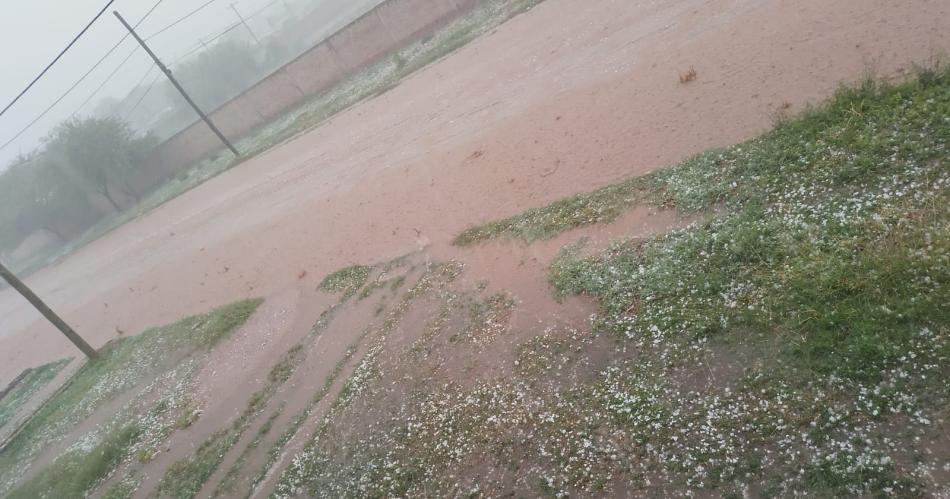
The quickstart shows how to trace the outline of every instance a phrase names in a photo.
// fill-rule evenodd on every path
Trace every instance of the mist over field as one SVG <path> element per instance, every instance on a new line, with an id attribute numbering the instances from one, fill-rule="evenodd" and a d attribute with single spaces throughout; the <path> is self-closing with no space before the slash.
<path id="1" fill-rule="evenodd" d="M 198 120 L 198 116 L 142 50 L 111 15 L 105 15 L 53 70 L 0 118 L 0 145 L 23 133 L 0 151 L 0 253 L 16 268 L 29 271 L 42 264 L 44 258 L 69 245 L 89 229 L 137 205 L 153 187 L 154 181 L 141 179 L 154 147 Z M 136 29 L 169 68 L 199 107 L 209 114 L 380 3 L 379 0 L 246 0 L 238 3 L 212 2 L 197 4 L 170 1 L 130 0 L 112 5 L 133 21 L 149 14 Z M 0 84 L 0 97 L 12 99 L 60 48 L 66 28 L 79 32 L 82 16 L 94 11 L 88 2 L 71 2 L 50 16 L 50 6 L 38 1 L 27 5 L 15 24 L 6 16 L 0 39 L 31 40 L 24 51 L 12 52 L 6 75 Z M 117 49 L 100 59 L 97 54 L 121 40 Z M 79 85 L 71 89 L 71 81 L 84 78 Z M 34 116 L 47 114 L 31 126 Z M 32 26 L 25 34 L 22 26 Z"/>

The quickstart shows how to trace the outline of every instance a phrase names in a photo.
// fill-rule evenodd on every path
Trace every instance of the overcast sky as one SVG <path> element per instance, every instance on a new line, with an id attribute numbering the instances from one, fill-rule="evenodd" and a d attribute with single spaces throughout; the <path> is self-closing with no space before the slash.
<path id="1" fill-rule="evenodd" d="M 109 0 L 0 0 L 3 14 L 0 18 L 0 63 L 3 69 L 0 79 L 0 109 L 6 105 L 83 27 Z M 36 86 L 0 119 L 0 145 L 4 144 L 63 93 L 124 35 L 124 29 L 111 14 L 111 10 L 118 10 L 131 24 L 137 22 L 158 0 L 116 0 L 112 7 Z M 0 153 L 0 171 L 15 155 L 31 151 L 51 127 L 70 116 L 77 108 L 134 49 L 135 55 L 98 95 L 81 110 L 90 114 L 99 98 L 106 96 L 124 97 L 141 79 L 152 63 L 146 54 L 136 47 L 135 41 L 129 38 L 78 87 L 30 130 Z M 237 21 L 231 3 L 246 15 L 258 10 L 275 0 L 217 0 L 208 7 L 188 20 L 150 41 L 153 48 L 164 61 L 169 62 L 195 47 L 201 38 L 209 38 Z M 146 37 L 199 6 L 203 0 L 163 0 L 158 8 L 137 30 Z M 263 12 L 262 16 L 285 8 L 279 1 Z"/>

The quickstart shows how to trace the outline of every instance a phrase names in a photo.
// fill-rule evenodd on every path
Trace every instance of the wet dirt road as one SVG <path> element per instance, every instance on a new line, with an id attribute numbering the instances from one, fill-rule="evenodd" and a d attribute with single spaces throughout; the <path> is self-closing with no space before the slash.
<path id="1" fill-rule="evenodd" d="M 950 4 L 940 0 L 893 1 L 865 0 L 820 1 L 736 0 L 635 2 L 626 0 L 548 0 L 450 56 L 413 75 L 395 89 L 341 113 L 323 125 L 241 165 L 86 246 L 67 259 L 30 277 L 29 283 L 97 347 L 121 333 L 131 333 L 250 296 L 273 297 L 315 287 L 324 274 L 349 264 L 377 262 L 424 247 L 435 258 L 470 259 L 488 281 L 505 279 L 504 265 L 494 266 L 475 249 L 455 250 L 447 243 L 466 226 L 504 216 L 624 177 L 663 167 L 707 148 L 737 142 L 769 128 L 778 114 L 794 112 L 829 95 L 840 83 L 857 81 L 869 73 L 898 79 L 950 49 Z M 68 342 L 10 290 L 0 291 L 0 385 L 27 367 L 77 353 Z M 693 67 L 697 79 L 682 85 L 679 75 Z M 545 293 L 540 279 L 534 293 Z"/>

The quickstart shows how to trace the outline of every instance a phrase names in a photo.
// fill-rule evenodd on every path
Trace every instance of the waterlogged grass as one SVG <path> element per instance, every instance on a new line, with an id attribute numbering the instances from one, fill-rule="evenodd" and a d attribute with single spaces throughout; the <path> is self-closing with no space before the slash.
<path id="1" fill-rule="evenodd" d="M 771 133 L 736 146 L 705 153 L 622 188 L 556 205 L 548 214 L 562 214 L 560 222 L 538 224 L 527 233 L 510 225 L 494 234 L 545 234 L 582 224 L 628 204 L 633 191 L 685 211 L 717 209 L 710 220 L 645 240 L 619 240 L 606 250 L 589 256 L 580 244 L 566 248 L 551 266 L 550 279 L 556 294 L 589 294 L 602 305 L 594 333 L 542 335 L 515 350 L 513 377 L 424 384 L 420 379 L 439 366 L 422 365 L 403 379 L 396 405 L 376 406 L 394 383 L 385 376 L 387 350 L 374 342 L 312 441 L 284 473 L 273 496 L 366 497 L 547 495 L 556 497 L 628 494 L 648 496 L 933 496 L 947 491 L 945 456 L 941 457 L 950 392 L 943 380 L 950 374 L 950 290 L 950 169 L 947 164 L 950 123 L 950 73 L 939 70 L 902 85 L 869 84 L 840 91 L 829 103 L 779 125 Z M 483 311 L 498 310 L 490 300 L 469 315 L 475 324 Z M 607 206 L 574 216 L 565 206 Z M 523 220 L 545 220 L 544 207 Z"/>
<path id="2" fill-rule="evenodd" d="M 316 407 L 331 391 L 332 387 L 344 370 L 352 357 L 358 350 L 359 345 L 370 332 L 365 330 L 357 342 L 349 347 L 326 378 L 322 387 L 310 400 L 305 407 L 295 414 L 267 450 L 263 464 L 244 484 L 247 489 L 239 491 L 239 477 L 245 469 L 249 454 L 255 451 L 263 442 L 265 435 L 260 434 L 242 451 L 241 455 L 216 488 L 214 496 L 238 495 L 243 491 L 248 498 L 252 494 L 277 463 L 287 443 L 293 438 Z M 409 256 L 405 255 L 389 261 L 370 266 L 357 265 L 345 268 L 330 274 L 325 278 L 321 286 L 324 290 L 345 292 L 339 302 L 324 312 L 312 329 L 311 336 L 316 336 L 325 330 L 343 305 L 362 288 L 361 297 L 367 296 L 380 287 L 389 287 L 391 291 L 396 291 L 405 281 L 405 275 L 384 279 L 391 271 L 408 266 Z M 373 270 L 379 271 L 375 282 L 363 288 Z M 282 371 L 276 367 L 271 373 Z M 387 323 L 392 326 L 394 320 L 390 319 Z"/>
<path id="3" fill-rule="evenodd" d="M 386 340 L 402 319 L 413 302 L 431 291 L 442 289 L 456 279 L 462 272 L 462 265 L 456 262 L 428 264 L 417 282 L 409 288 L 399 301 L 389 312 L 378 328 L 366 330 L 360 342 L 366 339 L 371 342 L 360 360 L 344 382 L 332 405 L 302 452 L 295 456 L 289 467 L 282 472 L 272 496 L 277 497 L 298 496 L 305 492 L 311 495 L 333 496 L 337 493 L 332 489 L 323 487 L 323 480 L 328 470 L 324 469 L 332 460 L 325 447 L 328 439 L 331 445 L 341 443 L 333 434 L 333 426 L 341 415 L 345 415 L 351 403 L 368 393 L 382 377 L 380 361 L 385 352 Z M 342 373 L 346 361 L 358 350 L 354 346 L 349 349 L 343 362 L 339 364 L 327 381 L 317 400 L 325 397 L 338 376 Z M 396 259 L 397 264 L 402 264 L 401 259 Z"/>
<path id="4" fill-rule="evenodd" d="M 290 377 L 303 359 L 303 345 L 296 345 L 281 357 L 268 374 L 265 385 L 251 396 L 244 410 L 228 427 L 217 432 L 202 443 L 190 457 L 177 461 L 169 467 L 158 486 L 157 491 L 164 495 L 178 499 L 195 497 L 224 460 L 225 456 L 251 425 L 255 419 L 266 407 L 267 403 L 280 386 Z"/>
<path id="5" fill-rule="evenodd" d="M 107 489 L 103 495 L 103 499 L 128 499 L 132 497 L 137 490 L 140 484 L 138 480 L 133 477 L 126 477 L 126 478 L 114 484 Z"/>
<path id="6" fill-rule="evenodd" d="M 166 472 L 157 489 L 157 493 L 176 498 L 192 498 L 198 494 L 247 430 L 266 408 L 269 401 L 281 386 L 291 378 L 296 370 L 306 359 L 305 343 L 315 339 L 326 330 L 343 304 L 356 293 L 366 280 L 369 272 L 376 268 L 372 266 L 353 266 L 330 274 L 323 281 L 321 288 L 330 291 L 341 291 L 345 293 L 338 303 L 323 312 L 304 340 L 288 349 L 272 367 L 265 380 L 265 385 L 251 396 L 245 409 L 228 427 L 218 431 L 201 444 L 192 456 L 173 463 Z M 228 497 L 237 495 L 242 476 L 251 455 L 264 441 L 283 410 L 282 404 L 263 423 L 254 437 L 242 451 L 212 492 L 212 497 Z M 304 410 L 294 418 L 281 434 L 269 452 L 267 461 L 261 471 L 248 480 L 247 496 L 275 463 L 281 449 L 303 423 L 310 411 L 324 395 L 318 394 Z M 380 266 L 386 270 L 398 264 L 398 259 Z M 338 366 L 331 378 L 336 376 L 342 367 Z M 330 389 L 326 385 L 324 392 Z"/>
<path id="7" fill-rule="evenodd" d="M 373 265 L 354 265 L 339 269 L 325 276 L 317 288 L 330 292 L 342 293 L 341 302 L 345 301 L 354 296 L 361 300 L 368 298 L 376 291 L 382 289 L 388 289 L 394 293 L 402 286 L 406 278 L 404 274 L 397 274 L 389 278 L 391 272 L 406 265 L 408 255 L 404 255 L 385 262 Z M 369 282 L 374 271 L 378 271 L 373 281 Z"/>
<path id="8" fill-rule="evenodd" d="M 628 337 L 679 335 L 702 337 L 740 331 L 778 336 L 789 360 L 820 373 L 871 381 L 904 355 L 904 346 L 924 329 L 939 331 L 950 322 L 950 313 L 944 305 L 950 299 L 948 257 L 950 251 L 947 140 L 950 135 L 950 73 L 942 72 L 897 87 L 867 83 L 861 88 L 843 90 L 825 106 L 781 125 L 769 134 L 738 146 L 702 154 L 654 177 L 669 202 L 690 211 L 724 203 L 728 212 L 715 220 L 645 241 L 620 241 L 602 255 L 585 257 L 569 250 L 552 265 L 551 282 L 559 293 L 585 293 L 598 297 L 604 308 L 604 326 Z"/>
<path id="9" fill-rule="evenodd" d="M 510 318 L 516 302 L 508 295 L 499 293 L 491 296 L 481 301 L 475 301 L 469 307 L 469 314 L 467 326 L 460 329 L 449 336 L 449 341 L 453 343 L 469 343 L 483 346 L 492 342 L 507 331 Z"/>
<path id="10" fill-rule="evenodd" d="M 146 384 L 157 389 L 165 383 L 175 386 L 183 384 L 174 382 L 185 370 L 177 369 L 197 353 L 207 351 L 246 321 L 261 300 L 247 300 L 216 309 L 209 313 L 188 318 L 168 326 L 151 329 L 139 335 L 113 341 L 101 349 L 99 360 L 84 364 L 61 391 L 43 404 L 0 453 L 0 492 L 10 489 L 44 448 L 60 441 L 71 430 L 107 403 L 133 390 L 144 390 Z M 161 439 L 171 430 L 161 421 L 177 407 L 177 403 L 163 399 L 144 415 L 129 414 L 130 406 L 122 407 L 100 435 L 95 432 L 87 434 L 62 457 L 62 466 L 72 470 L 81 462 L 81 475 L 75 479 L 85 487 L 93 482 L 91 474 L 111 472 L 111 467 L 94 465 L 96 460 L 115 464 L 113 457 L 124 454 L 128 446 L 142 446 L 135 449 L 137 453 Z M 34 480 L 28 484 L 28 490 L 59 490 L 57 485 L 43 484 Z M 41 480 L 57 480 L 56 464 L 38 475 Z M 176 399 L 182 398 L 178 393 L 169 395 Z M 50 497 L 76 497 L 54 495 Z"/>
<path id="11" fill-rule="evenodd" d="M 470 227 L 457 235 L 452 242 L 457 246 L 467 246 L 498 237 L 505 236 L 528 242 L 552 237 L 562 232 L 582 226 L 613 221 L 628 208 L 651 198 L 648 177 L 638 177 L 609 185 L 593 192 L 577 194 L 542 207 L 528 210 L 520 214 L 504 219 Z"/>
<path id="12" fill-rule="evenodd" d="M 207 314 L 190 317 L 172 325 L 148 330 L 137 336 L 124 338 L 111 342 L 100 350 L 100 357 L 97 361 L 86 363 L 68 383 L 67 387 L 57 396 L 43 405 L 6 448 L 4 456 L 12 454 L 15 450 L 27 445 L 37 437 L 50 432 L 59 433 L 89 416 L 99 405 L 130 389 L 167 367 L 168 354 L 209 349 L 244 322 L 260 304 L 260 300 L 247 300 L 217 309 Z"/>
<path id="13" fill-rule="evenodd" d="M 351 297 L 366 283 L 368 278 L 374 267 L 363 265 L 354 265 L 336 271 L 326 276 L 320 283 L 319 288 L 325 291 L 343 293 L 344 299 Z"/>
<path id="14" fill-rule="evenodd" d="M 0 427 L 6 425 L 16 414 L 20 407 L 32 398 L 34 394 L 48 384 L 72 359 L 64 359 L 34 368 L 21 380 L 17 386 L 0 401 Z"/>
<path id="15" fill-rule="evenodd" d="M 396 292 L 401 287 L 405 280 L 405 276 L 402 275 L 390 278 L 384 278 L 387 272 L 383 269 L 383 273 L 379 276 L 373 282 L 366 286 L 359 292 L 358 299 L 363 300 L 373 295 L 377 290 L 384 289 L 388 289 L 392 292 Z"/>
<path id="16" fill-rule="evenodd" d="M 297 433 L 316 407 L 330 392 L 333 385 L 343 372 L 347 364 L 357 350 L 357 346 L 351 346 L 337 363 L 332 371 L 325 380 L 322 387 L 309 402 L 306 407 L 297 414 L 290 423 L 278 437 L 267 451 L 265 462 L 250 480 L 249 486 L 245 497 L 250 497 L 266 476 L 277 463 L 284 448 Z M 222 493 L 227 491 L 225 482 L 219 489 Z M 219 495 L 217 490 L 215 496 Z"/>
<path id="17" fill-rule="evenodd" d="M 84 497 L 89 490 L 98 483 L 127 456 L 129 450 L 141 434 L 141 429 L 132 425 L 111 432 L 103 437 L 99 444 L 87 452 L 76 451 L 63 455 L 36 476 L 10 492 L 7 497 L 11 499 L 31 499 L 43 497 L 58 498 L 75 498 Z"/>
<path id="18" fill-rule="evenodd" d="M 712 221 L 646 240 L 620 241 L 601 254 L 585 257 L 578 248 L 568 248 L 551 267 L 551 282 L 558 293 L 582 293 L 597 297 L 602 306 L 601 328 L 636 341 L 655 344 L 700 343 L 709 340 L 762 349 L 770 364 L 729 391 L 718 391 L 716 397 L 683 404 L 670 386 L 629 368 L 608 372 L 602 390 L 611 411 L 628 420 L 634 433 L 645 436 L 654 420 L 658 431 L 682 428 L 681 441 L 654 436 L 647 439 L 651 446 L 675 449 L 691 483 L 708 486 L 739 479 L 742 471 L 763 477 L 776 495 L 807 491 L 824 495 L 921 495 L 948 484 L 927 484 L 930 463 L 912 468 L 897 466 L 903 456 L 927 452 L 913 442 L 934 437 L 933 419 L 950 395 L 940 380 L 948 374 L 950 309 L 950 170 L 947 165 L 950 124 L 950 72 L 924 72 L 916 81 L 894 86 L 869 82 L 858 88 L 841 90 L 828 104 L 778 126 L 774 131 L 739 146 L 703 153 L 652 178 L 670 204 L 689 211 L 724 204 L 726 213 Z M 699 445 L 712 435 L 724 453 L 709 455 L 709 448 Z M 689 429 L 687 414 L 708 422 L 701 428 Z M 729 417 L 710 426 L 710 414 Z M 798 474 L 780 463 L 797 463 Z M 670 460 L 670 454 L 658 453 L 654 458 Z M 760 451 L 741 451 L 743 446 L 758 447 Z M 736 467 L 745 460 L 749 471 Z"/>
<path id="19" fill-rule="evenodd" d="M 455 237 L 454 245 L 465 246 L 504 236 L 529 242 L 554 236 L 567 230 L 587 225 L 613 221 L 626 209 L 641 202 L 674 207 L 685 212 L 708 209 L 720 201 L 782 202 L 773 198 L 765 199 L 766 189 L 778 186 L 763 183 L 771 181 L 781 183 L 785 175 L 805 174 L 811 181 L 826 180 L 828 188 L 842 182 L 852 183 L 885 172 L 880 163 L 884 153 L 914 153 L 904 149 L 929 146 L 928 141 L 939 143 L 947 139 L 938 135 L 922 141 L 903 130 L 894 130 L 895 136 L 885 137 L 881 130 L 872 129 L 887 116 L 867 116 L 878 121 L 872 124 L 860 122 L 869 114 L 886 112 L 889 105 L 920 106 L 924 103 L 886 103 L 876 100 L 876 106 L 866 99 L 895 99 L 902 91 L 869 81 L 859 88 L 842 88 L 835 99 L 821 108 L 808 111 L 801 117 L 783 122 L 771 133 L 734 147 L 701 153 L 672 168 L 618 182 L 589 193 L 581 193 L 504 219 L 470 227 Z M 946 70 L 926 72 L 911 85 L 941 85 L 946 76 Z M 937 109 L 930 109 L 930 119 L 938 121 L 925 125 L 941 133 Z M 903 119 L 915 119 L 914 113 L 920 110 L 907 109 Z M 938 150 L 925 155 L 933 160 L 940 159 Z M 844 155 L 846 151 L 855 154 L 853 158 Z M 810 195 L 819 196 L 823 191 L 815 191 Z M 891 127 L 900 127 L 901 123 L 890 123 Z"/>
<path id="20" fill-rule="evenodd" d="M 212 497 L 232 497 L 238 494 L 238 485 L 242 478 L 242 474 L 250 456 L 263 442 L 266 437 L 273 428 L 274 421 L 279 417 L 283 409 L 283 405 L 276 409 L 259 428 L 253 439 L 244 449 L 233 465 L 229 468 L 227 472 L 213 492 Z"/>

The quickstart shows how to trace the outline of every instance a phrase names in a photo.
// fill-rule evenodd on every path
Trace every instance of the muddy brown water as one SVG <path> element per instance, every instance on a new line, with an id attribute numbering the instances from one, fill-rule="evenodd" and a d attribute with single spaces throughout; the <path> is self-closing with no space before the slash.
<path id="1" fill-rule="evenodd" d="M 793 112 L 828 96 L 840 83 L 857 81 L 869 72 L 897 78 L 950 48 L 950 5 L 938 0 L 895 1 L 665 1 L 653 2 L 550 0 L 413 76 L 391 91 L 343 112 L 324 125 L 243 164 L 88 245 L 65 260 L 32 276 L 28 282 L 97 346 L 122 331 L 137 331 L 248 296 L 269 296 L 313 284 L 327 273 L 348 263 L 380 261 L 427 243 L 444 244 L 468 225 L 501 217 L 621 178 L 660 168 L 706 148 L 739 141 L 767 128 L 786 105 Z M 73 348 L 10 290 L 0 291 L 0 379 L 11 379 L 25 367 L 73 354 Z M 697 80 L 680 85 L 678 75 L 693 66 Z"/>

